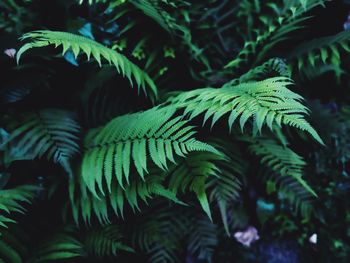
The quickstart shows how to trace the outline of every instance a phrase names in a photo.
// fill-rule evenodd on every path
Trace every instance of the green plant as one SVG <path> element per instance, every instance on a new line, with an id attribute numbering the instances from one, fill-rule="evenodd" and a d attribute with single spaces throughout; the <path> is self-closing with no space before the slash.
<path id="1" fill-rule="evenodd" d="M 0 262 L 83 262 L 91 260 L 95 262 L 168 262 L 265 262 L 261 251 L 271 238 L 282 240 L 287 236 L 295 239 L 301 256 L 306 258 L 310 251 L 307 236 L 315 231 L 324 237 L 328 235 L 329 252 L 340 251 L 339 255 L 329 255 L 319 262 L 328 262 L 343 258 L 350 249 L 345 243 L 349 238 L 332 233 L 330 208 L 338 216 L 349 211 L 348 201 L 334 207 L 338 197 L 344 201 L 348 182 L 349 147 L 348 96 L 327 90 L 325 94 L 318 89 L 324 83 L 347 85 L 350 81 L 346 73 L 349 31 L 318 34 L 312 21 L 324 16 L 323 11 L 334 6 L 327 0 L 236 1 L 232 0 L 217 1 L 129 0 L 51 1 L 52 7 L 42 0 L 31 1 L 9 0 L 0 3 L 0 7 L 11 20 L 0 14 L 0 28 L 9 38 L 13 33 L 20 41 L 7 42 L 0 63 L 5 68 L 0 89 L 0 213 Z M 259 230 L 260 250 L 244 249 L 236 242 L 234 233 L 248 228 L 252 223 Z M 7 50 L 12 44 L 19 47 L 15 59 Z M 57 24 L 47 18 L 56 11 Z M 343 216 L 342 227 L 349 222 L 348 216 Z M 322 99 L 323 103 L 312 102 L 314 98 Z"/>

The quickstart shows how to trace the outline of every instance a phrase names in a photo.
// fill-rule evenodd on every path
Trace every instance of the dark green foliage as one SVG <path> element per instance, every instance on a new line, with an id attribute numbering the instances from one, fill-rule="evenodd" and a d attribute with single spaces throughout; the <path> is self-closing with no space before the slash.
<path id="1" fill-rule="evenodd" d="M 93 262 L 135 262 L 168 263 L 267 262 L 275 262 L 272 255 L 286 253 L 285 243 L 290 242 L 293 252 L 288 259 L 294 262 L 298 258 L 308 262 L 345 262 L 350 250 L 349 241 L 350 205 L 348 200 L 350 147 L 349 99 L 347 88 L 350 82 L 346 70 L 349 66 L 349 30 L 340 31 L 349 7 L 345 1 L 310 0 L 244 1 L 226 0 L 189 1 L 159 0 L 5 0 L 0 3 L 0 64 L 3 68 L 0 94 L 0 263 Z M 321 242 L 312 245 L 308 239 L 315 232 Z M 253 242 L 245 240 L 256 230 Z M 55 50 L 62 46 L 61 55 Z M 89 63 L 92 57 L 98 64 Z M 80 54 L 87 56 L 86 63 Z"/>

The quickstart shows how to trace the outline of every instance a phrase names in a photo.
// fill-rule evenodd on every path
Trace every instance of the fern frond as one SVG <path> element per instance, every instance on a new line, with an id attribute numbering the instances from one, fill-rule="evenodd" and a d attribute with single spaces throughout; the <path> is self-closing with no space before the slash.
<path id="1" fill-rule="evenodd" d="M 144 181 L 140 178 L 136 178 L 123 188 L 115 182 L 112 183 L 111 188 L 111 193 L 109 193 L 104 196 L 96 197 L 89 191 L 79 175 L 77 182 L 70 181 L 70 197 L 73 216 L 77 225 L 81 217 L 86 224 L 90 224 L 92 215 L 94 214 L 102 225 L 103 224 L 110 222 L 110 214 L 113 213 L 118 216 L 124 216 L 125 206 L 130 206 L 134 212 L 135 209 L 140 210 L 140 205 L 142 202 L 148 205 L 148 201 L 156 197 L 162 197 L 179 204 L 184 204 L 179 200 L 178 200 L 175 193 L 167 189 L 163 182 L 165 178 L 158 174 L 152 172 L 146 176 Z"/>
<path id="2" fill-rule="evenodd" d="M 250 25 L 249 30 L 254 32 L 257 35 L 252 39 L 246 40 L 242 49 L 235 58 L 226 65 L 224 68 L 237 69 L 250 62 L 255 65 L 260 64 L 271 49 L 280 43 L 287 40 L 290 34 L 302 28 L 301 23 L 309 18 L 302 16 L 315 7 L 320 5 L 324 6 L 324 3 L 328 0 L 311 0 L 307 1 L 297 0 L 295 1 L 284 1 L 280 4 L 273 2 L 269 2 L 263 3 L 266 7 L 271 9 L 274 14 L 267 15 L 264 13 L 258 15 L 259 17 L 258 21 L 264 25 L 256 26 Z M 251 4 L 247 0 L 243 6 L 244 7 Z M 255 7 L 260 11 L 263 9 L 260 7 Z M 252 32 L 248 32 L 248 35 L 252 35 Z M 248 23 L 252 23 L 250 19 Z"/>
<path id="3" fill-rule="evenodd" d="M 139 246 L 141 250 L 146 252 L 149 256 L 149 262 L 152 263 L 163 263 L 162 262 L 177 263 L 183 262 L 179 256 L 183 250 L 182 240 L 187 232 L 189 227 L 188 218 L 182 213 L 175 212 L 173 208 L 159 202 L 149 211 L 147 212 L 135 226 L 132 238 L 135 247 Z"/>
<path id="4" fill-rule="evenodd" d="M 172 192 L 176 193 L 180 191 L 184 193 L 188 191 L 194 192 L 202 208 L 211 220 L 212 219 L 210 210 L 208 197 L 206 193 L 208 186 L 206 183 L 211 177 L 219 178 L 221 172 L 215 161 L 220 161 L 224 160 L 224 156 L 215 154 L 203 152 L 204 153 L 194 153 L 190 155 L 185 159 L 184 159 L 176 165 L 171 168 L 167 174 L 167 177 L 169 177 L 169 188 Z"/>
<path id="5" fill-rule="evenodd" d="M 286 201 L 291 206 L 293 214 L 297 215 L 301 215 L 304 220 L 309 220 L 311 216 L 314 212 L 314 206 L 315 196 L 299 182 L 292 177 L 285 176 L 281 176 L 277 173 L 266 173 L 263 179 L 266 183 L 266 187 L 269 194 L 277 190 L 278 198 L 282 201 Z"/>
<path id="6" fill-rule="evenodd" d="M 194 138 L 194 127 L 188 125 L 188 121 L 183 120 L 181 116 L 172 118 L 175 110 L 155 108 L 144 112 L 131 114 L 115 118 L 97 132 L 90 133 L 86 136 L 85 143 L 86 151 L 83 158 L 82 167 L 82 176 L 85 183 L 92 193 L 96 194 L 96 183 L 101 193 L 104 193 L 103 184 L 103 178 L 110 193 L 111 191 L 111 183 L 115 174 L 114 178 L 123 189 L 125 182 L 129 184 L 129 176 L 132 163 L 142 179 L 148 171 L 147 166 L 147 160 L 151 159 L 156 166 L 164 170 L 167 170 L 167 160 L 174 162 L 174 156 L 179 156 L 184 157 L 188 152 L 197 151 L 206 151 L 218 153 L 214 147 L 199 141 Z"/>
<path id="7" fill-rule="evenodd" d="M 30 204 L 36 196 L 36 192 L 38 191 L 38 187 L 31 185 L 23 185 L 15 188 L 9 189 L 1 189 L 0 192 L 0 226 L 7 227 L 7 223 L 12 223 L 16 222 L 8 217 L 16 212 L 20 213 L 24 213 L 26 211 L 22 203 Z"/>
<path id="8" fill-rule="evenodd" d="M 223 152 L 227 156 L 224 160 L 220 160 L 216 163 L 220 170 L 220 177 L 211 177 L 208 179 L 207 186 L 209 190 L 210 196 L 209 195 L 211 203 L 215 202 L 219 209 L 221 217 L 226 233 L 230 236 L 229 224 L 228 211 L 231 204 L 239 198 L 239 193 L 241 189 L 241 183 L 239 178 L 242 178 L 246 170 L 246 162 L 244 162 L 240 154 L 239 148 L 235 144 L 225 141 L 221 141 L 214 144 L 216 148 Z"/>
<path id="9" fill-rule="evenodd" d="M 176 24 L 175 19 L 170 16 L 165 10 L 165 9 L 160 6 L 161 1 L 153 0 L 131 0 L 130 3 L 143 12 L 143 13 L 151 18 L 169 33 L 175 35 L 174 31 L 180 27 L 180 26 Z"/>
<path id="10" fill-rule="evenodd" d="M 312 126 L 305 120 L 304 115 L 308 113 L 308 109 L 303 105 L 299 101 L 303 98 L 286 87 L 292 83 L 290 79 L 283 77 L 276 77 L 257 82 L 245 83 L 234 86 L 229 82 L 219 89 L 210 88 L 198 89 L 192 91 L 184 92 L 177 96 L 169 99 L 169 101 L 178 107 L 184 109 L 184 115 L 188 114 L 191 119 L 205 112 L 203 124 L 212 117 L 211 127 L 221 118 L 229 112 L 228 122 L 229 130 L 238 118 L 242 130 L 249 119 L 252 119 L 254 134 L 261 130 L 263 125 L 266 124 L 272 130 L 274 124 L 281 126 L 282 124 L 294 127 L 307 132 L 316 140 L 322 144 L 324 143 Z"/>
<path id="11" fill-rule="evenodd" d="M 80 126 L 72 113 L 66 111 L 54 109 L 43 110 L 24 114 L 22 119 L 14 121 L 9 124 L 9 127 L 12 131 L 9 139 L 10 147 L 10 155 L 16 156 L 16 159 L 25 158 L 28 156 L 31 158 L 40 158 L 45 155 L 49 159 L 62 165 L 62 166 L 68 173 L 70 176 L 72 174 L 69 162 L 80 150 L 79 140 Z"/>
<path id="12" fill-rule="evenodd" d="M 81 52 L 86 54 L 88 60 L 90 60 L 90 56 L 92 55 L 101 67 L 101 57 L 105 59 L 109 64 L 113 64 L 116 68 L 118 72 L 127 77 L 132 87 L 135 82 L 139 91 L 141 87 L 147 96 L 146 88 L 151 90 L 151 99 L 157 98 L 157 88 L 155 84 L 148 74 L 142 70 L 123 55 L 91 39 L 78 35 L 66 32 L 44 30 L 40 30 L 24 34 L 21 40 L 29 39 L 32 41 L 21 47 L 17 54 L 17 63 L 24 52 L 32 48 L 43 47 L 53 45 L 56 47 L 61 46 L 63 47 L 62 55 L 64 55 L 67 51 L 71 49 L 75 57 L 76 58 Z"/>
<path id="13" fill-rule="evenodd" d="M 310 66 L 314 67 L 321 64 L 329 64 L 339 66 L 341 62 L 340 55 L 340 51 L 350 52 L 349 42 L 350 36 L 350 30 L 346 30 L 335 35 L 314 39 L 308 42 L 302 44 L 298 46 L 290 53 L 289 58 L 297 60 L 297 65 L 299 70 L 305 67 Z"/>
<path id="14" fill-rule="evenodd" d="M 188 250 L 191 255 L 195 255 L 198 260 L 204 260 L 207 262 L 213 262 L 213 258 L 214 250 L 218 243 L 218 231 L 217 226 L 206 217 L 202 215 L 194 214 L 189 213 L 188 215 L 191 220 L 188 239 Z"/>
<path id="15" fill-rule="evenodd" d="M 85 256 L 84 245 L 76 238 L 74 236 L 75 228 L 68 226 L 63 229 L 41 244 L 40 245 L 35 252 L 33 258 L 28 262 L 33 263 L 42 263 L 54 261 L 59 260 L 65 260 L 69 259 L 71 260 L 75 258 Z"/>
<path id="16" fill-rule="evenodd" d="M 245 83 L 255 81 L 260 81 L 268 78 L 275 77 L 280 77 L 278 76 L 290 78 L 291 76 L 291 72 L 288 66 L 283 59 L 279 58 L 272 58 L 267 61 L 261 65 L 254 68 L 253 68 L 246 73 L 241 76 L 237 79 L 234 80 L 230 83 L 237 85 L 241 83 Z"/>
<path id="17" fill-rule="evenodd" d="M 28 252 L 25 245 L 23 243 L 21 239 L 19 238 L 18 233 L 14 234 L 12 231 L 1 229 L 0 242 L 0 262 L 9 263 L 22 263 L 24 258 L 24 255 Z"/>
<path id="18" fill-rule="evenodd" d="M 251 144 L 248 149 L 254 154 L 261 157 L 261 163 L 265 165 L 275 172 L 283 176 L 288 176 L 294 179 L 308 191 L 313 195 L 316 196 L 318 195 L 316 194 L 302 177 L 302 172 L 303 168 L 306 164 L 302 157 L 297 154 L 290 149 L 286 146 L 282 146 L 278 144 L 275 140 L 266 138 L 258 138 L 254 139 L 247 139 L 251 140 Z"/>
<path id="19" fill-rule="evenodd" d="M 120 229 L 117 225 L 110 225 L 97 228 L 93 228 L 88 231 L 84 239 L 84 246 L 87 252 L 93 256 L 100 258 L 108 256 L 116 256 L 120 251 L 133 252 L 135 251 L 129 246 L 124 244 L 124 239 Z"/>

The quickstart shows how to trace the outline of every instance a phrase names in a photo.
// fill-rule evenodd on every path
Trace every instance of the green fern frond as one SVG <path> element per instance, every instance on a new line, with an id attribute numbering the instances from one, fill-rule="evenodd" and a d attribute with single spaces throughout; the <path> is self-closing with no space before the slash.
<path id="1" fill-rule="evenodd" d="M 97 132 L 90 133 L 86 136 L 85 143 L 86 152 L 85 152 L 82 164 L 82 176 L 85 183 L 90 190 L 96 195 L 96 183 L 101 193 L 104 193 L 103 184 L 103 178 L 110 193 L 113 177 L 123 189 L 126 182 L 129 183 L 129 176 L 132 163 L 142 179 L 146 173 L 148 173 L 147 164 L 148 159 L 151 159 L 156 166 L 164 170 L 167 170 L 167 159 L 175 163 L 174 156 L 179 156 L 184 157 L 188 152 L 197 151 L 206 151 L 218 153 L 214 147 L 194 139 L 194 127 L 188 125 L 188 121 L 183 120 L 181 116 L 173 118 L 174 110 L 162 109 L 155 108 L 144 112 L 131 114 L 115 118 Z"/>
<path id="2" fill-rule="evenodd" d="M 202 215 L 194 214 L 189 213 L 189 218 L 191 223 L 189 227 L 189 234 L 187 242 L 188 242 L 188 250 L 191 255 L 195 255 L 198 260 L 204 260 L 207 262 L 213 262 L 213 258 L 214 250 L 218 244 L 218 231 L 217 226 L 206 217 Z"/>
<path id="3" fill-rule="evenodd" d="M 215 203 L 218 207 L 220 212 L 221 217 L 226 233 L 230 236 L 228 212 L 230 205 L 239 198 L 239 194 L 241 189 L 241 183 L 239 178 L 242 178 L 245 173 L 246 169 L 246 163 L 242 158 L 240 154 L 239 148 L 235 144 L 221 141 L 220 144 L 213 144 L 216 148 L 221 150 L 228 157 L 223 160 L 218 160 L 216 163 L 220 170 L 220 177 L 210 177 L 207 183 L 207 187 L 209 190 L 210 196 L 209 196 L 211 203 Z"/>
<path id="4" fill-rule="evenodd" d="M 302 177 L 302 172 L 305 165 L 306 164 L 302 157 L 298 155 L 286 146 L 282 146 L 278 144 L 275 140 L 266 138 L 258 138 L 254 139 L 247 139 L 251 140 L 251 144 L 248 149 L 254 154 L 261 157 L 261 163 L 265 165 L 275 172 L 283 176 L 288 176 L 294 179 L 308 191 L 313 195 L 316 196 L 318 195 L 316 194 Z"/>
<path id="5" fill-rule="evenodd" d="M 66 227 L 57 233 L 49 239 L 45 241 L 38 247 L 29 263 L 40 263 L 51 262 L 51 261 L 72 259 L 85 256 L 84 246 L 79 240 L 74 237 L 74 233 L 75 231 L 74 227 Z"/>
<path id="6" fill-rule="evenodd" d="M 255 81 L 260 81 L 269 78 L 274 77 L 278 77 L 280 76 L 290 78 L 291 76 L 291 72 L 288 66 L 283 59 L 279 58 L 272 58 L 267 61 L 261 65 L 254 68 L 250 70 L 246 73 L 241 76 L 237 79 L 233 80 L 232 83 L 233 84 L 237 85 L 241 83 L 245 83 Z"/>
<path id="7" fill-rule="evenodd" d="M 79 139 L 80 127 L 73 114 L 67 111 L 52 109 L 48 109 L 24 114 L 22 119 L 9 123 L 9 127 L 12 132 L 8 141 L 10 147 L 10 151 L 9 155 L 15 157 L 15 159 L 28 158 L 40 158 L 45 155 L 49 159 L 62 165 L 62 166 L 68 173 L 70 176 L 72 174 L 69 162 L 80 150 Z"/>
<path id="8" fill-rule="evenodd" d="M 84 239 L 84 247 L 88 253 L 95 257 L 101 258 L 111 256 L 115 256 L 122 251 L 131 252 L 135 251 L 129 246 L 124 244 L 124 238 L 119 227 L 116 225 L 109 225 L 98 228 L 94 228 L 88 231 Z"/>
<path id="9" fill-rule="evenodd" d="M 1 228 L 0 243 L 0 262 L 9 263 L 23 263 L 24 255 L 28 252 L 22 241 L 19 237 L 10 231 L 5 230 Z"/>
<path id="10" fill-rule="evenodd" d="M 299 101 L 303 98 L 286 87 L 292 83 L 290 79 L 283 77 L 276 77 L 257 82 L 245 83 L 234 86 L 229 82 L 219 89 L 210 88 L 198 89 L 192 91 L 184 92 L 177 96 L 169 99 L 169 102 L 173 103 L 179 108 L 184 108 L 184 115 L 189 115 L 190 120 L 205 112 L 203 124 L 212 117 L 211 127 L 221 118 L 229 112 L 228 122 L 229 130 L 238 118 L 242 131 L 248 120 L 252 118 L 253 126 L 253 133 L 261 132 L 262 127 L 265 123 L 272 130 L 274 124 L 281 126 L 282 124 L 294 127 L 307 132 L 316 140 L 322 144 L 324 143 L 312 126 L 305 120 L 304 115 L 308 113 L 308 109 L 303 105 Z"/>
<path id="11" fill-rule="evenodd" d="M 341 62 L 340 53 L 342 50 L 346 52 L 350 52 L 349 42 L 350 36 L 350 30 L 346 30 L 344 31 L 332 36 L 328 36 L 311 40 L 298 46 L 290 53 L 289 58 L 297 60 L 297 65 L 299 70 L 307 66 L 315 67 L 321 64 L 329 64 L 339 66 Z"/>
<path id="12" fill-rule="evenodd" d="M 314 205 L 315 197 L 313 194 L 294 178 L 286 176 L 281 176 L 277 173 L 266 173 L 263 179 L 266 183 L 267 192 L 270 193 L 277 191 L 278 197 L 281 201 L 286 201 L 291 206 L 293 214 L 297 215 L 301 215 L 304 220 L 309 220 L 311 216 L 314 212 Z"/>
<path id="13" fill-rule="evenodd" d="M 148 254 L 150 263 L 163 263 L 161 262 L 178 263 L 183 262 L 179 256 L 183 250 L 183 245 L 182 241 L 185 235 L 188 231 L 189 223 L 188 219 L 183 213 L 175 212 L 173 208 L 163 203 L 158 203 L 149 211 L 147 212 L 135 226 L 132 238 L 133 240 L 134 247 L 138 246 L 140 249 Z"/>
<path id="14" fill-rule="evenodd" d="M 254 32 L 255 36 L 250 39 L 246 40 L 242 49 L 235 58 L 226 65 L 225 68 L 238 69 L 250 62 L 254 65 L 260 64 L 264 60 L 267 53 L 278 44 L 288 39 L 290 34 L 302 28 L 302 23 L 309 18 L 302 16 L 315 7 L 320 5 L 324 6 L 324 4 L 327 0 L 309 0 L 304 1 L 300 0 L 294 1 L 283 1 L 283 3 L 270 2 L 266 1 L 263 5 L 272 10 L 273 14 L 268 14 L 264 13 L 255 15 L 259 17 L 258 21 L 264 25 L 256 26 L 250 25 L 249 30 Z M 251 4 L 246 1 L 243 7 L 247 9 L 245 6 Z M 253 17 L 247 22 L 252 24 Z M 248 32 L 249 36 L 253 35 L 253 32 Z M 260 11 L 263 9 L 260 7 L 256 8 Z"/>
<path id="15" fill-rule="evenodd" d="M 101 57 L 105 59 L 109 64 L 113 64 L 116 68 L 118 72 L 127 77 L 132 86 L 135 82 L 139 91 L 141 87 L 147 96 L 146 88 L 151 90 L 151 99 L 157 98 L 157 88 L 155 84 L 148 74 L 142 70 L 123 55 L 91 39 L 78 35 L 66 32 L 44 30 L 40 30 L 24 34 L 21 40 L 29 39 L 32 41 L 21 47 L 17 54 L 17 63 L 24 52 L 30 49 L 40 47 L 44 47 L 52 45 L 56 47 L 63 46 L 62 56 L 71 48 L 75 58 L 82 52 L 86 55 L 89 61 L 91 54 L 101 67 Z"/>
<path id="16" fill-rule="evenodd" d="M 220 161 L 224 160 L 224 156 L 215 154 L 203 152 L 204 153 L 194 153 L 190 155 L 185 159 L 184 159 L 176 165 L 171 168 L 167 174 L 167 177 L 169 177 L 169 188 L 172 192 L 176 193 L 180 191 L 184 193 L 188 191 L 194 192 L 202 208 L 211 220 L 212 219 L 210 210 L 208 197 L 206 193 L 208 186 L 206 183 L 211 177 L 219 178 L 221 172 L 219 168 L 215 163 L 215 161 Z"/>
<path id="17" fill-rule="evenodd" d="M 79 182 L 80 174 L 77 182 L 70 181 L 70 197 L 73 216 L 77 225 L 81 217 L 86 224 L 90 224 L 92 215 L 94 214 L 102 225 L 103 224 L 110 222 L 110 214 L 113 213 L 118 216 L 123 216 L 124 214 L 125 206 L 130 206 L 135 213 L 135 209 L 140 210 L 140 204 L 144 203 L 148 205 L 148 201 L 156 197 L 162 197 L 179 204 L 185 204 L 177 198 L 175 193 L 167 189 L 163 181 L 165 178 L 153 171 L 148 175 L 146 176 L 144 181 L 138 177 L 134 178 L 130 183 L 123 188 L 115 182 L 112 183 L 111 188 L 111 193 L 109 193 L 104 196 L 96 197 L 90 192 L 82 181 Z"/>
<path id="18" fill-rule="evenodd" d="M 15 188 L 9 189 L 1 189 L 0 192 L 0 226 L 7 227 L 7 223 L 12 223 L 16 222 L 8 217 L 14 212 L 23 213 L 26 211 L 23 205 L 23 203 L 31 204 L 36 195 L 37 190 L 38 192 L 38 187 L 31 185 L 23 185 Z M 0 235 L 1 237 L 1 232 Z"/>
<path id="19" fill-rule="evenodd" d="M 160 6 L 161 1 L 153 0 L 131 0 L 130 3 L 143 12 L 143 13 L 151 18 L 169 33 L 175 35 L 175 34 L 174 30 L 178 29 L 179 25 L 176 24 L 175 19 L 170 16 L 165 10 L 165 9 Z"/>

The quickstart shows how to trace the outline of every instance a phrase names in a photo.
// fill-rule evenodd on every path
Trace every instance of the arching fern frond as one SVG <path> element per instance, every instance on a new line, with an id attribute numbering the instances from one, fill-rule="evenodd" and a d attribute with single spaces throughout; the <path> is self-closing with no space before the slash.
<path id="1" fill-rule="evenodd" d="M 238 146 L 233 143 L 230 143 L 226 141 L 219 141 L 215 144 L 215 147 L 224 153 L 228 157 L 222 160 L 218 160 L 216 163 L 220 170 L 220 177 L 211 177 L 208 179 L 207 186 L 209 190 L 210 196 L 210 201 L 218 206 L 223 224 L 227 234 L 230 236 L 228 211 L 230 206 L 234 201 L 238 200 L 241 188 L 241 183 L 240 178 L 242 178 L 246 170 L 246 162 L 244 162 L 240 154 Z"/>
<path id="2" fill-rule="evenodd" d="M 74 258 L 81 257 L 85 256 L 84 246 L 74 235 L 76 231 L 74 227 L 68 226 L 54 234 L 53 236 L 46 240 L 42 242 L 36 250 L 29 263 L 42 263 L 54 261 L 59 260 L 73 260 Z"/>
<path id="3" fill-rule="evenodd" d="M 324 6 L 325 0 L 311 0 L 305 1 L 298 0 L 294 1 L 283 1 L 283 3 L 278 3 L 266 1 L 262 4 L 273 12 L 273 14 L 266 15 L 265 13 L 254 15 L 259 17 L 258 21 L 262 23 L 262 25 L 255 25 L 257 26 L 250 25 L 248 35 L 253 35 L 253 29 L 255 37 L 246 40 L 242 49 L 234 59 L 224 67 L 232 69 L 238 69 L 247 64 L 257 65 L 263 61 L 270 50 L 278 44 L 287 40 L 290 34 L 302 28 L 302 23 L 309 18 L 304 16 L 302 16 L 313 8 L 320 5 Z M 250 5 L 249 1 L 246 1 L 243 7 L 248 4 Z M 261 11 L 262 9 L 259 4 L 258 10 Z M 249 23 L 251 23 L 254 18 L 250 18 Z"/>
<path id="4" fill-rule="evenodd" d="M 261 158 L 261 163 L 265 165 L 275 172 L 283 176 L 287 176 L 292 178 L 295 180 L 314 196 L 318 196 L 316 194 L 302 177 L 302 172 L 303 168 L 306 164 L 302 157 L 297 154 L 290 149 L 286 146 L 282 146 L 278 144 L 275 140 L 266 138 L 261 138 L 251 139 L 250 137 L 251 143 L 248 149 L 253 153 Z"/>
<path id="5" fill-rule="evenodd" d="M 188 125 L 188 121 L 182 119 L 182 116 L 177 117 L 173 117 L 174 110 L 166 108 L 160 109 L 154 108 L 144 112 L 126 115 L 115 118 L 102 128 L 100 130 L 91 132 L 85 138 L 85 145 L 86 151 L 83 158 L 82 165 L 82 178 L 89 189 L 96 195 L 96 183 L 101 193 L 104 193 L 103 181 L 104 179 L 109 192 L 111 192 L 111 184 L 114 179 L 124 189 L 125 181 L 129 184 L 129 176 L 132 163 L 141 178 L 148 172 L 147 166 L 147 162 L 150 158 L 156 166 L 164 170 L 167 170 L 167 159 L 175 163 L 174 156 L 179 156 L 184 157 L 188 152 L 197 151 L 205 151 L 218 153 L 215 148 L 194 138 L 195 131 L 193 126 Z"/>
<path id="6" fill-rule="evenodd" d="M 178 200 L 175 193 L 167 189 L 163 182 L 165 178 L 158 174 L 151 172 L 150 175 L 145 176 L 144 181 L 138 177 L 134 178 L 130 183 L 123 188 L 116 182 L 113 182 L 111 186 L 111 193 L 98 197 L 94 196 L 87 188 L 81 178 L 81 175 L 77 175 L 77 182 L 71 181 L 70 184 L 69 191 L 73 217 L 76 223 L 78 224 L 81 217 L 86 224 L 90 224 L 93 213 L 101 224 L 104 224 L 110 222 L 110 214 L 114 214 L 123 217 L 125 208 L 126 206 L 130 206 L 133 211 L 140 210 L 140 204 L 143 203 L 148 204 L 148 201 L 156 197 L 160 197 L 168 199 L 176 203 L 183 204 L 182 202 Z"/>
<path id="7" fill-rule="evenodd" d="M 129 246 L 124 244 L 124 238 L 119 226 L 114 224 L 112 225 L 103 226 L 98 228 L 93 228 L 88 231 L 84 239 L 84 246 L 87 252 L 93 256 L 98 258 L 109 257 L 114 255 L 115 256 L 122 251 L 131 252 L 135 251 Z"/>
<path id="8" fill-rule="evenodd" d="M 23 241 L 18 235 L 18 233 L 15 234 L 14 231 L 11 231 L 2 229 L 1 231 L 0 240 L 0 262 L 7 263 L 22 263 L 24 255 L 28 253 L 27 248 Z"/>
<path id="9" fill-rule="evenodd" d="M 36 191 L 38 191 L 38 187 L 31 185 L 23 185 L 15 188 L 9 189 L 0 189 L 0 226 L 7 227 L 7 223 L 14 223 L 14 220 L 9 218 L 9 216 L 16 212 L 20 213 L 24 213 L 26 211 L 23 205 L 25 203 L 30 204 L 36 196 Z M 0 235 L 1 237 L 1 232 Z"/>
<path id="10" fill-rule="evenodd" d="M 288 66 L 283 59 L 279 58 L 272 58 L 267 61 L 261 65 L 254 68 L 253 68 L 246 73 L 241 76 L 237 79 L 233 80 L 232 83 L 233 84 L 245 83 L 255 81 L 260 81 L 269 78 L 274 77 L 278 77 L 280 76 L 290 78 L 291 76 L 291 72 Z"/>
<path id="11" fill-rule="evenodd" d="M 183 254 L 183 239 L 187 232 L 189 226 L 187 217 L 185 217 L 183 211 L 179 212 L 175 212 L 174 208 L 159 201 L 148 213 L 143 216 L 139 222 L 135 225 L 132 238 L 134 247 L 139 247 L 140 249 L 148 254 L 150 263 L 163 263 L 161 262 L 178 263 L 183 262 L 179 255 Z"/>
<path id="12" fill-rule="evenodd" d="M 114 50 L 107 47 L 91 39 L 78 35 L 66 32 L 44 30 L 40 30 L 24 34 L 21 40 L 29 39 L 32 41 L 21 47 L 17 54 L 17 63 L 24 52 L 30 49 L 40 47 L 44 47 L 52 45 L 56 47 L 63 46 L 62 56 L 69 50 L 71 50 L 76 58 L 82 51 L 86 56 L 89 61 L 91 54 L 101 67 L 101 57 L 105 59 L 109 64 L 113 64 L 116 68 L 118 72 L 127 77 L 133 87 L 134 81 L 136 84 L 139 91 L 141 87 L 145 93 L 149 95 L 151 99 L 157 98 L 157 89 L 155 84 L 148 74 L 142 70 L 123 55 Z M 146 88 L 150 90 L 150 94 L 146 93 Z"/>
<path id="13" fill-rule="evenodd" d="M 293 214 L 297 215 L 301 215 L 304 220 L 309 220 L 314 211 L 314 207 L 313 204 L 315 200 L 315 196 L 299 182 L 294 178 L 286 176 L 281 176 L 277 173 L 266 173 L 263 179 L 266 183 L 266 187 L 269 194 L 275 191 L 278 193 L 278 197 L 281 201 L 285 201 L 289 204 L 292 209 Z"/>
<path id="14" fill-rule="evenodd" d="M 340 54 L 341 50 L 346 52 L 350 52 L 349 42 L 350 36 L 350 30 L 346 30 L 335 35 L 314 39 L 308 42 L 302 44 L 298 46 L 287 56 L 291 59 L 296 59 L 299 70 L 305 67 L 310 66 L 314 67 L 321 64 L 332 64 L 336 66 L 339 66 L 341 62 Z"/>
<path id="15" fill-rule="evenodd" d="M 208 219 L 208 217 L 194 213 L 188 213 L 188 217 L 190 218 L 190 223 L 188 231 L 189 234 L 187 242 L 188 242 L 188 250 L 191 255 L 195 256 L 199 260 L 204 260 L 207 262 L 213 262 L 213 258 L 214 250 L 218 244 L 218 230 L 216 225 Z"/>
<path id="16" fill-rule="evenodd" d="M 220 172 L 221 172 L 215 161 L 222 161 L 226 159 L 221 155 L 214 154 L 209 152 L 205 152 L 201 153 L 193 153 L 174 166 L 170 169 L 167 175 L 169 178 L 169 189 L 175 193 L 182 191 L 184 193 L 188 191 L 195 193 L 198 200 L 202 208 L 206 213 L 211 220 L 212 218 L 209 203 L 208 197 L 206 193 L 208 186 L 206 182 L 212 177 L 220 178 Z"/>
<path id="17" fill-rule="evenodd" d="M 251 119 L 253 123 L 253 133 L 255 134 L 263 128 L 261 127 L 265 124 L 272 130 L 274 124 L 281 126 L 282 124 L 294 127 L 307 132 L 316 140 L 323 145 L 322 140 L 312 126 L 305 120 L 304 115 L 308 113 L 308 109 L 299 101 L 303 98 L 286 87 L 292 83 L 290 79 L 283 77 L 274 77 L 259 82 L 243 83 L 235 86 L 229 82 L 219 89 L 210 88 L 198 89 L 192 91 L 184 92 L 177 96 L 169 99 L 169 101 L 178 107 L 184 109 L 184 115 L 188 114 L 191 119 L 205 112 L 203 124 L 212 117 L 211 127 L 221 118 L 226 114 L 230 114 L 228 118 L 228 124 L 230 129 L 238 118 L 242 131 L 248 120 Z"/>
<path id="18" fill-rule="evenodd" d="M 10 155 L 16 156 L 16 159 L 21 159 L 21 155 L 26 160 L 30 155 L 30 158 L 40 158 L 44 155 L 49 159 L 62 165 L 63 168 L 71 175 L 72 173 L 69 162 L 80 150 L 79 141 L 80 126 L 72 113 L 67 111 L 54 109 L 47 109 L 39 111 L 23 114 L 22 118 L 17 119 L 9 124 L 9 129 L 12 130 L 9 140 L 10 148 Z"/>

